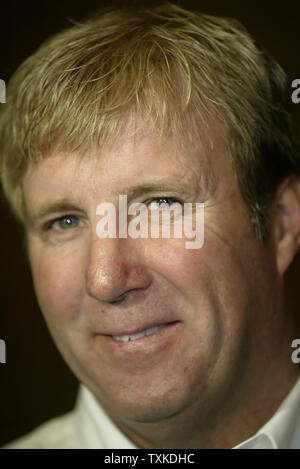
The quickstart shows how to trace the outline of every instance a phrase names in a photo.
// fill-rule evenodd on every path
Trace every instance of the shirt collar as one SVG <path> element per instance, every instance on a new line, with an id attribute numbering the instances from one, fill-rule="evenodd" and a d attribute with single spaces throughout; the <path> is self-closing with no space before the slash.
<path id="1" fill-rule="evenodd" d="M 232 449 L 288 449 L 299 448 L 300 438 L 300 422 L 299 418 L 300 408 L 300 376 L 294 386 L 275 413 L 271 418 L 255 435 L 236 446 Z"/>
<path id="2" fill-rule="evenodd" d="M 76 431 L 78 448 L 91 449 L 137 449 L 133 442 L 128 439 L 101 407 L 92 393 L 85 386 L 80 385 L 76 406 Z M 234 447 L 233 449 L 272 449 L 299 448 L 300 438 L 300 421 L 299 417 L 300 409 L 300 376 L 293 388 L 272 417 L 255 435 Z"/>

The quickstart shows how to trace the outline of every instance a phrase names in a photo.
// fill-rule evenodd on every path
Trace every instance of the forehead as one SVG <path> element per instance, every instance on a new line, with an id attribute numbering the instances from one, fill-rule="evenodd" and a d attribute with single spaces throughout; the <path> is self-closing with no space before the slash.
<path id="1" fill-rule="evenodd" d="M 215 125 L 205 132 L 199 132 L 199 136 L 191 142 L 184 139 L 161 139 L 152 128 L 144 129 L 134 136 L 124 132 L 116 142 L 110 147 L 97 148 L 91 149 L 83 154 L 60 152 L 54 153 L 38 163 L 29 167 L 24 177 L 23 188 L 27 203 L 35 203 L 42 198 L 48 195 L 60 197 L 79 197 L 87 188 L 90 195 L 129 188 L 138 182 L 147 184 L 166 180 L 183 181 L 187 184 L 199 184 L 207 187 L 223 180 L 227 177 L 231 177 L 231 172 L 224 133 L 220 126 Z"/>

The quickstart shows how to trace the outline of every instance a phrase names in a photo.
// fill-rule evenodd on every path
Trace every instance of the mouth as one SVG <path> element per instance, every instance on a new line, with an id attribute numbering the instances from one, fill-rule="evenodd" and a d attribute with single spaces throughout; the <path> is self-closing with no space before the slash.
<path id="1" fill-rule="evenodd" d="M 110 334 L 97 334 L 95 343 L 101 352 L 102 358 L 109 362 L 111 371 L 115 365 L 128 373 L 139 373 L 147 368 L 151 368 L 157 366 L 165 360 L 171 360 L 183 339 L 185 332 L 184 323 L 181 321 L 166 322 L 168 323 L 145 324 L 139 328 L 118 330 L 110 331 Z"/>
<path id="2" fill-rule="evenodd" d="M 159 324 L 146 324 L 142 326 L 125 330 L 114 331 L 109 334 L 103 334 L 102 336 L 106 338 L 111 340 L 116 343 L 128 343 L 141 343 L 145 341 L 149 341 L 159 336 L 167 330 L 178 324 L 181 321 L 173 321 Z"/>
<path id="3" fill-rule="evenodd" d="M 167 323 L 169 324 L 164 324 L 157 326 L 148 328 L 136 333 L 127 334 L 121 335 L 112 335 L 112 338 L 115 340 L 124 342 L 133 341 L 137 340 L 145 336 L 148 336 L 153 334 L 164 327 L 171 323 Z"/>

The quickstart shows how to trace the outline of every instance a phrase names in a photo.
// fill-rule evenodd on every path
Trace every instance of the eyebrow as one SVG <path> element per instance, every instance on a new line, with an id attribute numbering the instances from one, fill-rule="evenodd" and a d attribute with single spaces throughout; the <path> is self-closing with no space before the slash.
<path id="1" fill-rule="evenodd" d="M 63 199 L 51 202 L 46 202 L 38 206 L 39 207 L 31 212 L 26 209 L 25 212 L 25 216 L 26 222 L 30 225 L 34 225 L 38 220 L 46 217 L 46 216 L 56 212 L 63 212 L 78 211 L 78 204 L 68 199 Z"/>
<path id="2" fill-rule="evenodd" d="M 153 192 L 175 192 L 180 193 L 186 196 L 191 193 L 191 183 L 189 183 L 167 179 L 152 183 L 139 184 L 133 187 L 125 187 L 121 190 L 118 190 L 114 195 L 126 194 L 129 199 L 133 199 L 141 195 Z M 42 219 L 56 212 L 72 212 L 81 210 L 78 204 L 70 199 L 64 198 L 60 200 L 46 202 L 40 205 L 30 213 L 26 207 L 25 214 L 26 222 L 33 227 L 36 224 L 38 220 Z"/>
<path id="3" fill-rule="evenodd" d="M 171 192 L 190 193 L 191 191 L 191 185 L 184 183 L 180 181 L 175 181 L 169 179 L 165 180 L 160 180 L 159 182 L 151 183 L 140 184 L 133 186 L 135 187 L 124 188 L 123 191 L 118 191 L 119 194 L 126 193 L 128 198 L 131 199 L 135 198 L 141 195 L 153 192 L 160 192 L 167 191 Z"/>

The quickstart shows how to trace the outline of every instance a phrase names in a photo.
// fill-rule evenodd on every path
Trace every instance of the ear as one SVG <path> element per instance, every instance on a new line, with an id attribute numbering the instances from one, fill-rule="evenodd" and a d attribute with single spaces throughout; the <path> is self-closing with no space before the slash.
<path id="1" fill-rule="evenodd" d="M 277 267 L 279 274 L 283 275 L 292 262 L 300 245 L 300 177 L 292 176 L 284 180 L 279 187 L 276 194 L 275 203 L 275 213 L 273 227 L 273 231 L 275 243 Z"/>

